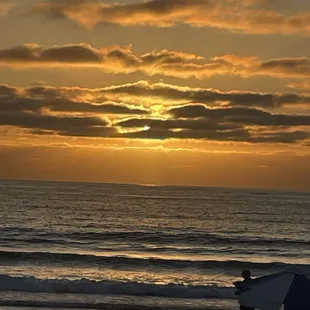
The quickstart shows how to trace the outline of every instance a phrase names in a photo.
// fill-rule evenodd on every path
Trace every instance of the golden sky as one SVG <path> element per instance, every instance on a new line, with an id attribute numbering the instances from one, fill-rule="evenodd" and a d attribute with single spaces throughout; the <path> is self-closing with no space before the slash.
<path id="1" fill-rule="evenodd" d="M 2 0 L 0 7 L 0 178 L 155 184 L 273 188 L 310 190 L 310 0 L 128 0 L 117 1 L 81 0 Z"/>

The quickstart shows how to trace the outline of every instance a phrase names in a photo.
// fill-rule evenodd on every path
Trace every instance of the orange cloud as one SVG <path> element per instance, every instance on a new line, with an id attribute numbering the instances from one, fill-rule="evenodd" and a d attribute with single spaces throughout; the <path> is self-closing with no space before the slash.
<path id="1" fill-rule="evenodd" d="M 9 12 L 13 7 L 13 5 L 11 4 L 7 4 L 4 3 L 0 4 L 0 17 L 3 16 L 7 15 Z"/>
<path id="2" fill-rule="evenodd" d="M 173 27 L 182 24 L 198 27 L 210 27 L 255 34 L 268 34 L 272 33 L 309 35 L 310 31 L 309 21 L 310 13 L 306 12 L 289 15 L 278 12 L 264 5 L 271 1 L 261 0 L 244 0 L 240 1 L 232 0 L 161 0 L 154 0 L 126 4 L 102 2 L 98 2 L 93 0 L 69 0 L 67 1 L 52 1 L 39 3 L 32 9 L 32 13 L 42 15 L 46 15 L 52 18 L 62 18 L 71 20 L 89 29 L 99 24 L 115 24 L 123 26 L 140 25 L 146 25 L 158 27 Z"/>
<path id="3" fill-rule="evenodd" d="M 309 91 L 310 89 L 310 82 L 308 79 L 307 81 L 294 83 L 290 83 L 288 86 L 291 88 L 295 89 L 299 89 Z"/>
<path id="4" fill-rule="evenodd" d="M 176 51 L 163 50 L 155 51 L 140 55 L 135 54 L 131 47 L 112 46 L 103 48 L 96 48 L 86 44 L 71 44 L 44 48 L 36 44 L 25 44 L 14 48 L 0 50 L 0 65 L 5 66 L 12 66 L 20 68 L 38 67 L 41 69 L 46 69 L 50 67 L 97 68 L 109 73 L 117 73 L 128 74 L 136 72 L 140 72 L 150 76 L 159 75 L 180 78 L 191 78 L 204 79 L 216 75 L 236 75 L 244 77 L 259 76 L 269 76 L 277 78 L 306 78 L 310 76 L 310 59 L 305 57 L 303 58 L 282 58 L 263 61 L 256 57 L 252 56 L 246 57 L 247 56 L 228 55 L 213 57 L 208 61 L 198 55 Z"/>
<path id="5" fill-rule="evenodd" d="M 214 6 L 207 1 L 203 0 L 158 0 L 146 2 L 125 4 L 111 4 L 103 2 L 91 1 L 70 0 L 65 2 L 61 1 L 55 1 L 39 3 L 33 8 L 33 13 L 43 14 L 47 14 L 51 17 L 63 17 L 77 22 L 87 28 L 91 28 L 100 23 L 106 24 L 111 23 L 122 25 L 134 25 L 138 24 L 165 27 L 170 27 L 179 22 L 181 22 L 189 16 L 197 15 L 201 9 L 209 9 Z"/>
<path id="6" fill-rule="evenodd" d="M 212 107 L 220 106 L 221 107 L 233 106 L 246 107 L 259 107 L 269 109 L 285 108 L 291 106 L 306 105 L 310 105 L 310 96 L 306 94 L 286 93 L 267 93 L 235 90 L 224 92 L 216 89 L 206 88 L 194 88 L 163 83 L 152 83 L 144 80 L 138 82 L 109 86 L 92 90 L 92 96 L 98 96 L 103 95 L 111 99 L 126 100 L 134 102 L 154 102 L 153 105 L 160 104 L 166 106 L 178 104 L 195 103 L 202 103 Z M 74 90 L 75 95 L 80 91 L 89 93 L 90 89 L 84 89 Z M 67 87 L 66 91 L 70 91 Z"/>

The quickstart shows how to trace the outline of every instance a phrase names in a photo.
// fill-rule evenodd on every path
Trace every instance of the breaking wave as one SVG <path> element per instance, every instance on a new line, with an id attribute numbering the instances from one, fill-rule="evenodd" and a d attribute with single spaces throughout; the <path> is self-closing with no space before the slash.
<path id="1" fill-rule="evenodd" d="M 134 282 L 122 282 L 103 280 L 105 281 L 98 281 L 87 279 L 72 280 L 64 279 L 38 279 L 32 276 L 26 277 L 15 277 L 7 275 L 0 275 L 0 291 L 10 291 L 52 293 L 91 294 L 107 294 L 111 295 L 115 294 L 120 295 L 147 296 L 167 297 L 176 298 L 226 298 L 224 299 L 234 298 L 234 293 L 233 288 L 229 287 L 209 286 L 190 286 L 178 284 L 150 284 Z"/>

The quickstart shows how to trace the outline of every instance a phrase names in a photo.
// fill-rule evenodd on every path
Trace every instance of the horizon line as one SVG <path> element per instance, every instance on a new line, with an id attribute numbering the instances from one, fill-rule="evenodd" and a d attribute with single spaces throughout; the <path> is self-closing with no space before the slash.
<path id="1" fill-rule="evenodd" d="M 252 187 L 230 186 L 193 185 L 179 184 L 159 184 L 141 183 L 137 183 L 115 182 L 93 181 L 66 180 L 42 179 L 32 179 L 24 178 L 26 179 L 8 178 L 0 178 L 0 182 L 31 182 L 54 183 L 69 183 L 92 184 L 110 185 L 119 186 L 129 186 L 146 187 L 163 188 L 161 187 L 172 188 L 189 188 L 212 189 L 218 189 L 239 190 L 243 190 L 266 191 L 275 191 L 288 192 L 305 193 L 310 194 L 310 190 L 302 189 L 275 188 Z"/>

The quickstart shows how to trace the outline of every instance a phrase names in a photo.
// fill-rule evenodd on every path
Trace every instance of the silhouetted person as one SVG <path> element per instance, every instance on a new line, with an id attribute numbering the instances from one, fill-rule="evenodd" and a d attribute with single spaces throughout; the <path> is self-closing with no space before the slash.
<path id="1" fill-rule="evenodd" d="M 233 283 L 236 287 L 237 289 L 235 293 L 238 296 L 240 296 L 242 292 L 246 290 L 247 288 L 247 283 L 248 285 L 251 281 L 252 280 L 251 275 L 251 271 L 249 270 L 243 270 L 241 275 L 244 280 L 242 281 L 238 281 Z M 242 305 L 240 305 L 240 310 L 256 310 L 253 308 Z"/>

